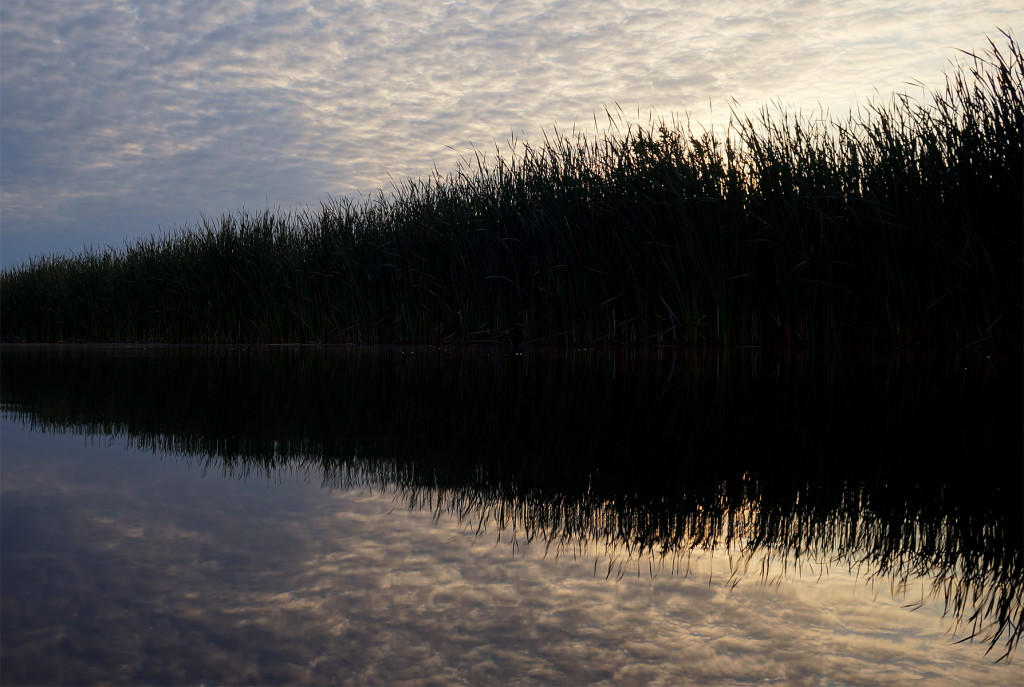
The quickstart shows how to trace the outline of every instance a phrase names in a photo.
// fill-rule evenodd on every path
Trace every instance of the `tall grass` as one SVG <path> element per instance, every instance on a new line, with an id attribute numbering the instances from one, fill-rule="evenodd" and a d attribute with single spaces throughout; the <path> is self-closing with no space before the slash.
<path id="1" fill-rule="evenodd" d="M 905 93 L 867 103 L 841 121 L 822 113 L 814 119 L 765 109 L 755 116 L 735 114 L 725 132 L 699 131 L 678 120 L 636 124 L 610 114 L 610 133 L 598 138 L 555 133 L 536 146 L 512 141 L 509 155 L 475 156 L 447 175 L 435 174 L 361 200 L 338 199 L 297 215 L 241 212 L 114 249 L 40 258 L 0 274 L 0 339 L 7 341 L 349 342 L 455 343 L 492 341 L 547 344 L 806 345 L 918 344 L 923 345 L 1022 344 L 1024 64 L 1020 47 L 1007 31 L 1005 44 L 957 62 L 944 87 L 919 101 Z"/>

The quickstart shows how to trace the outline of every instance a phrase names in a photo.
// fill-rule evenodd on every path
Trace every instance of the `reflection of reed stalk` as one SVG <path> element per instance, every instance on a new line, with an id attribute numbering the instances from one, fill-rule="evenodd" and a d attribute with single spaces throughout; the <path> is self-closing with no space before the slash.
<path id="1" fill-rule="evenodd" d="M 753 564 L 766 582 L 778 581 L 809 565 L 854 568 L 863 578 L 900 587 L 915 579 L 927 580 L 935 597 L 943 598 L 958 636 L 984 641 L 1009 659 L 1021 634 L 1024 567 L 1019 517 L 1021 495 L 1019 357 L 997 363 L 983 355 L 929 356 L 898 354 L 879 363 L 834 352 L 774 359 L 765 350 L 693 355 L 683 351 L 506 355 L 489 348 L 452 355 L 421 348 L 418 355 L 375 349 L 167 349 L 0 349 L 0 406 L 5 416 L 31 423 L 40 430 L 120 435 L 139 448 L 179 453 L 204 468 L 236 476 L 265 477 L 289 470 L 321 475 L 325 487 L 398 492 L 406 504 L 510 539 L 513 547 L 533 543 L 556 555 L 596 549 L 609 552 L 600 572 L 613 578 L 646 561 L 684 570 L 690 554 L 721 552 L 734 557 L 725 584 L 736 584 Z"/>
<path id="2" fill-rule="evenodd" d="M 296 443 L 265 450 L 255 459 L 247 459 L 244 446 L 223 446 L 230 458 L 208 448 L 198 453 L 202 470 L 214 469 L 232 477 L 268 479 L 299 473 L 321 473 L 323 486 L 333 489 L 364 490 L 401 499 L 407 509 L 433 512 L 435 519 L 453 519 L 481 535 L 505 538 L 515 555 L 524 546 L 543 546 L 544 556 L 594 556 L 594 574 L 618 581 L 634 568 L 639 576 L 645 568 L 651 576 L 667 568 L 674 574 L 688 574 L 693 555 L 728 556 L 730 574 L 720 583 L 730 588 L 740 583 L 753 563 L 762 583 L 779 584 L 808 570 L 821 577 L 833 566 L 849 569 L 869 582 L 887 582 L 895 594 L 917 579 L 928 583 L 931 595 L 910 608 L 941 597 L 958 641 L 978 640 L 989 645 L 986 654 L 1000 646 L 997 661 L 1011 660 L 1024 627 L 1024 553 L 1017 542 L 1008 541 L 1001 525 L 925 515 L 908 507 L 876 511 L 866 504 L 867 495 L 853 489 L 842 494 L 838 502 L 817 503 L 813 493 L 796 494 L 791 501 L 764 502 L 756 484 L 744 484 L 739 492 L 723 484 L 717 493 L 680 495 L 679 500 L 655 505 L 616 500 L 522 494 L 484 483 L 444 486 L 419 474 L 413 463 L 378 459 L 325 460 L 315 454 L 316 447 Z M 172 440 L 156 442 L 164 450 L 181 451 L 190 444 Z M 153 438 L 136 440 L 140 447 L 153 449 Z"/>
<path id="3" fill-rule="evenodd" d="M 509 496 L 483 489 L 384 484 L 373 473 L 350 473 L 336 484 L 352 488 L 373 484 L 381 489 L 396 488 L 409 509 L 430 510 L 438 517 L 454 518 L 480 533 L 508 539 L 514 548 L 519 541 L 543 546 L 545 554 L 581 556 L 596 550 L 604 552 L 606 565 L 599 566 L 605 577 L 623 578 L 627 565 L 635 564 L 638 576 L 645 561 L 650 575 L 669 564 L 671 571 L 687 571 L 693 554 L 728 556 L 730 576 L 721 583 L 734 588 L 754 562 L 763 582 L 775 585 L 808 569 L 824 575 L 831 566 L 841 566 L 872 582 L 887 581 L 894 595 L 917 579 L 929 584 L 931 597 L 910 606 L 919 606 L 935 598 L 943 599 L 946 614 L 953 619 L 952 633 L 963 641 L 978 640 L 989 645 L 987 653 L 1001 646 L 998 661 L 1011 659 L 1024 627 L 1024 553 L 1005 539 L 1000 529 L 947 520 L 923 518 L 913 510 L 877 512 L 863 505 L 865 494 L 850 490 L 834 507 L 759 502 L 756 485 L 748 485 L 748 497 L 732 502 L 723 495 L 706 500 L 687 498 L 688 510 L 661 510 L 616 503 Z M 811 501 L 798 495 L 795 504 Z"/>
<path id="4" fill-rule="evenodd" d="M 695 131 L 678 121 L 634 125 L 609 114 L 609 134 L 596 140 L 554 133 L 537 148 L 511 141 L 511 153 L 489 162 L 479 153 L 450 174 L 407 183 L 363 201 L 340 200 L 297 216 L 241 213 L 117 249 L 43 258 L 0 274 L 0 337 L 6 341 L 352 342 L 446 343 L 471 341 L 538 342 L 553 344 L 860 344 L 874 342 L 961 345 L 1022 340 L 1021 199 L 1024 128 L 1024 58 L 1010 34 L 1005 52 L 992 47 L 948 76 L 945 88 L 920 103 L 906 93 L 866 105 L 845 121 L 768 113 L 734 117 L 725 133 Z"/>

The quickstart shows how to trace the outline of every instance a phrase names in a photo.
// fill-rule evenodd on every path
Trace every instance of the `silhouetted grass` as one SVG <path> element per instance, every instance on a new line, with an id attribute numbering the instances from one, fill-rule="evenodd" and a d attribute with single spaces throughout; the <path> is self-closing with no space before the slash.
<path id="1" fill-rule="evenodd" d="M 943 88 L 921 102 L 904 93 L 865 105 L 845 121 L 762 111 L 757 117 L 735 116 L 726 132 L 696 131 L 678 121 L 628 125 L 610 116 L 611 132 L 601 139 L 555 134 L 536 147 L 511 141 L 512 154 L 488 162 L 482 154 L 449 174 L 409 181 L 372 198 L 332 200 L 318 210 L 292 215 L 238 213 L 116 249 L 42 258 L 0 274 L 0 319 L 4 341 L 337 342 L 613 344 L 1020 344 L 1022 340 L 1022 224 L 1024 220 L 1024 57 L 1008 31 L 1006 44 L 959 62 Z"/>

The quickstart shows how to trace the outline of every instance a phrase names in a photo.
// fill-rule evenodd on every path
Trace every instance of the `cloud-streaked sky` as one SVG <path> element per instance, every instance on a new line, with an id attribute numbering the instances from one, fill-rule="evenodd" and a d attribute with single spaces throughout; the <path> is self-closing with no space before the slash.
<path id="1" fill-rule="evenodd" d="M 689 577 L 664 570 L 651 577 L 646 566 L 616 582 L 594 572 L 594 554 L 545 556 L 542 543 L 512 549 L 509 533 L 488 529 L 478 536 L 474 524 L 411 509 L 390 494 L 322 489 L 316 474 L 226 475 L 186 463 L 180 456 L 124 447 L 124 439 L 36 433 L 4 417 L 0 437 L 4 458 L 3 498 L 5 658 L 11 671 L 33 662 L 55 682 L 306 684 L 604 684 L 999 685 L 1017 684 L 1024 675 L 1019 664 L 995 664 L 981 643 L 954 644 L 939 600 L 912 612 L 904 606 L 920 599 L 919 582 L 893 599 L 887 579 L 872 585 L 852 577 L 839 562 L 821 577 L 812 568 L 783 576 L 778 584 L 759 584 L 757 560 L 735 587 L 728 581 L 728 557 L 694 554 Z"/>
<path id="2" fill-rule="evenodd" d="M 618 106 L 632 119 L 690 115 L 695 125 L 724 122 L 734 97 L 741 112 L 753 113 L 770 99 L 809 114 L 821 105 L 842 117 L 877 91 L 886 96 L 914 79 L 936 88 L 960 49 L 981 50 L 1000 28 L 1015 29 L 1024 15 L 1017 0 L 846 1 L 698 2 L 687 0 L 455 0 L 313 0 L 157 2 L 70 0 L 3 0 L 0 17 L 0 266 L 11 266 L 41 254 L 112 245 L 239 209 L 292 211 L 316 206 L 330 196 L 368 194 L 406 178 L 450 171 L 460 155 L 502 147 L 511 135 L 534 143 L 550 130 L 590 129 Z"/>

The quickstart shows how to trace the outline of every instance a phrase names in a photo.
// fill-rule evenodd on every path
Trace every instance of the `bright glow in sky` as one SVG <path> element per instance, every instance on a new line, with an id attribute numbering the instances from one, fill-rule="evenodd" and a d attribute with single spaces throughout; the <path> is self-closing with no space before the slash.
<path id="1" fill-rule="evenodd" d="M 646 0 L 444 0 L 321 0 L 138 2 L 101 0 L 3 0 L 0 13 L 0 265 L 7 267 L 39 255 L 112 245 L 239 209 L 301 209 L 334 196 L 367 194 L 405 178 L 450 171 L 459 156 L 516 138 L 538 142 L 544 130 L 587 129 L 617 105 L 633 118 L 686 116 L 698 125 L 726 119 L 732 97 L 747 114 L 776 98 L 792 111 L 814 112 L 820 104 L 839 117 L 877 92 L 885 96 L 915 80 L 937 88 L 959 49 L 982 50 L 1000 28 L 1013 30 L 1024 16 L 1018 0 L 906 0 L 901 2 L 780 0 L 765 3 Z"/>

